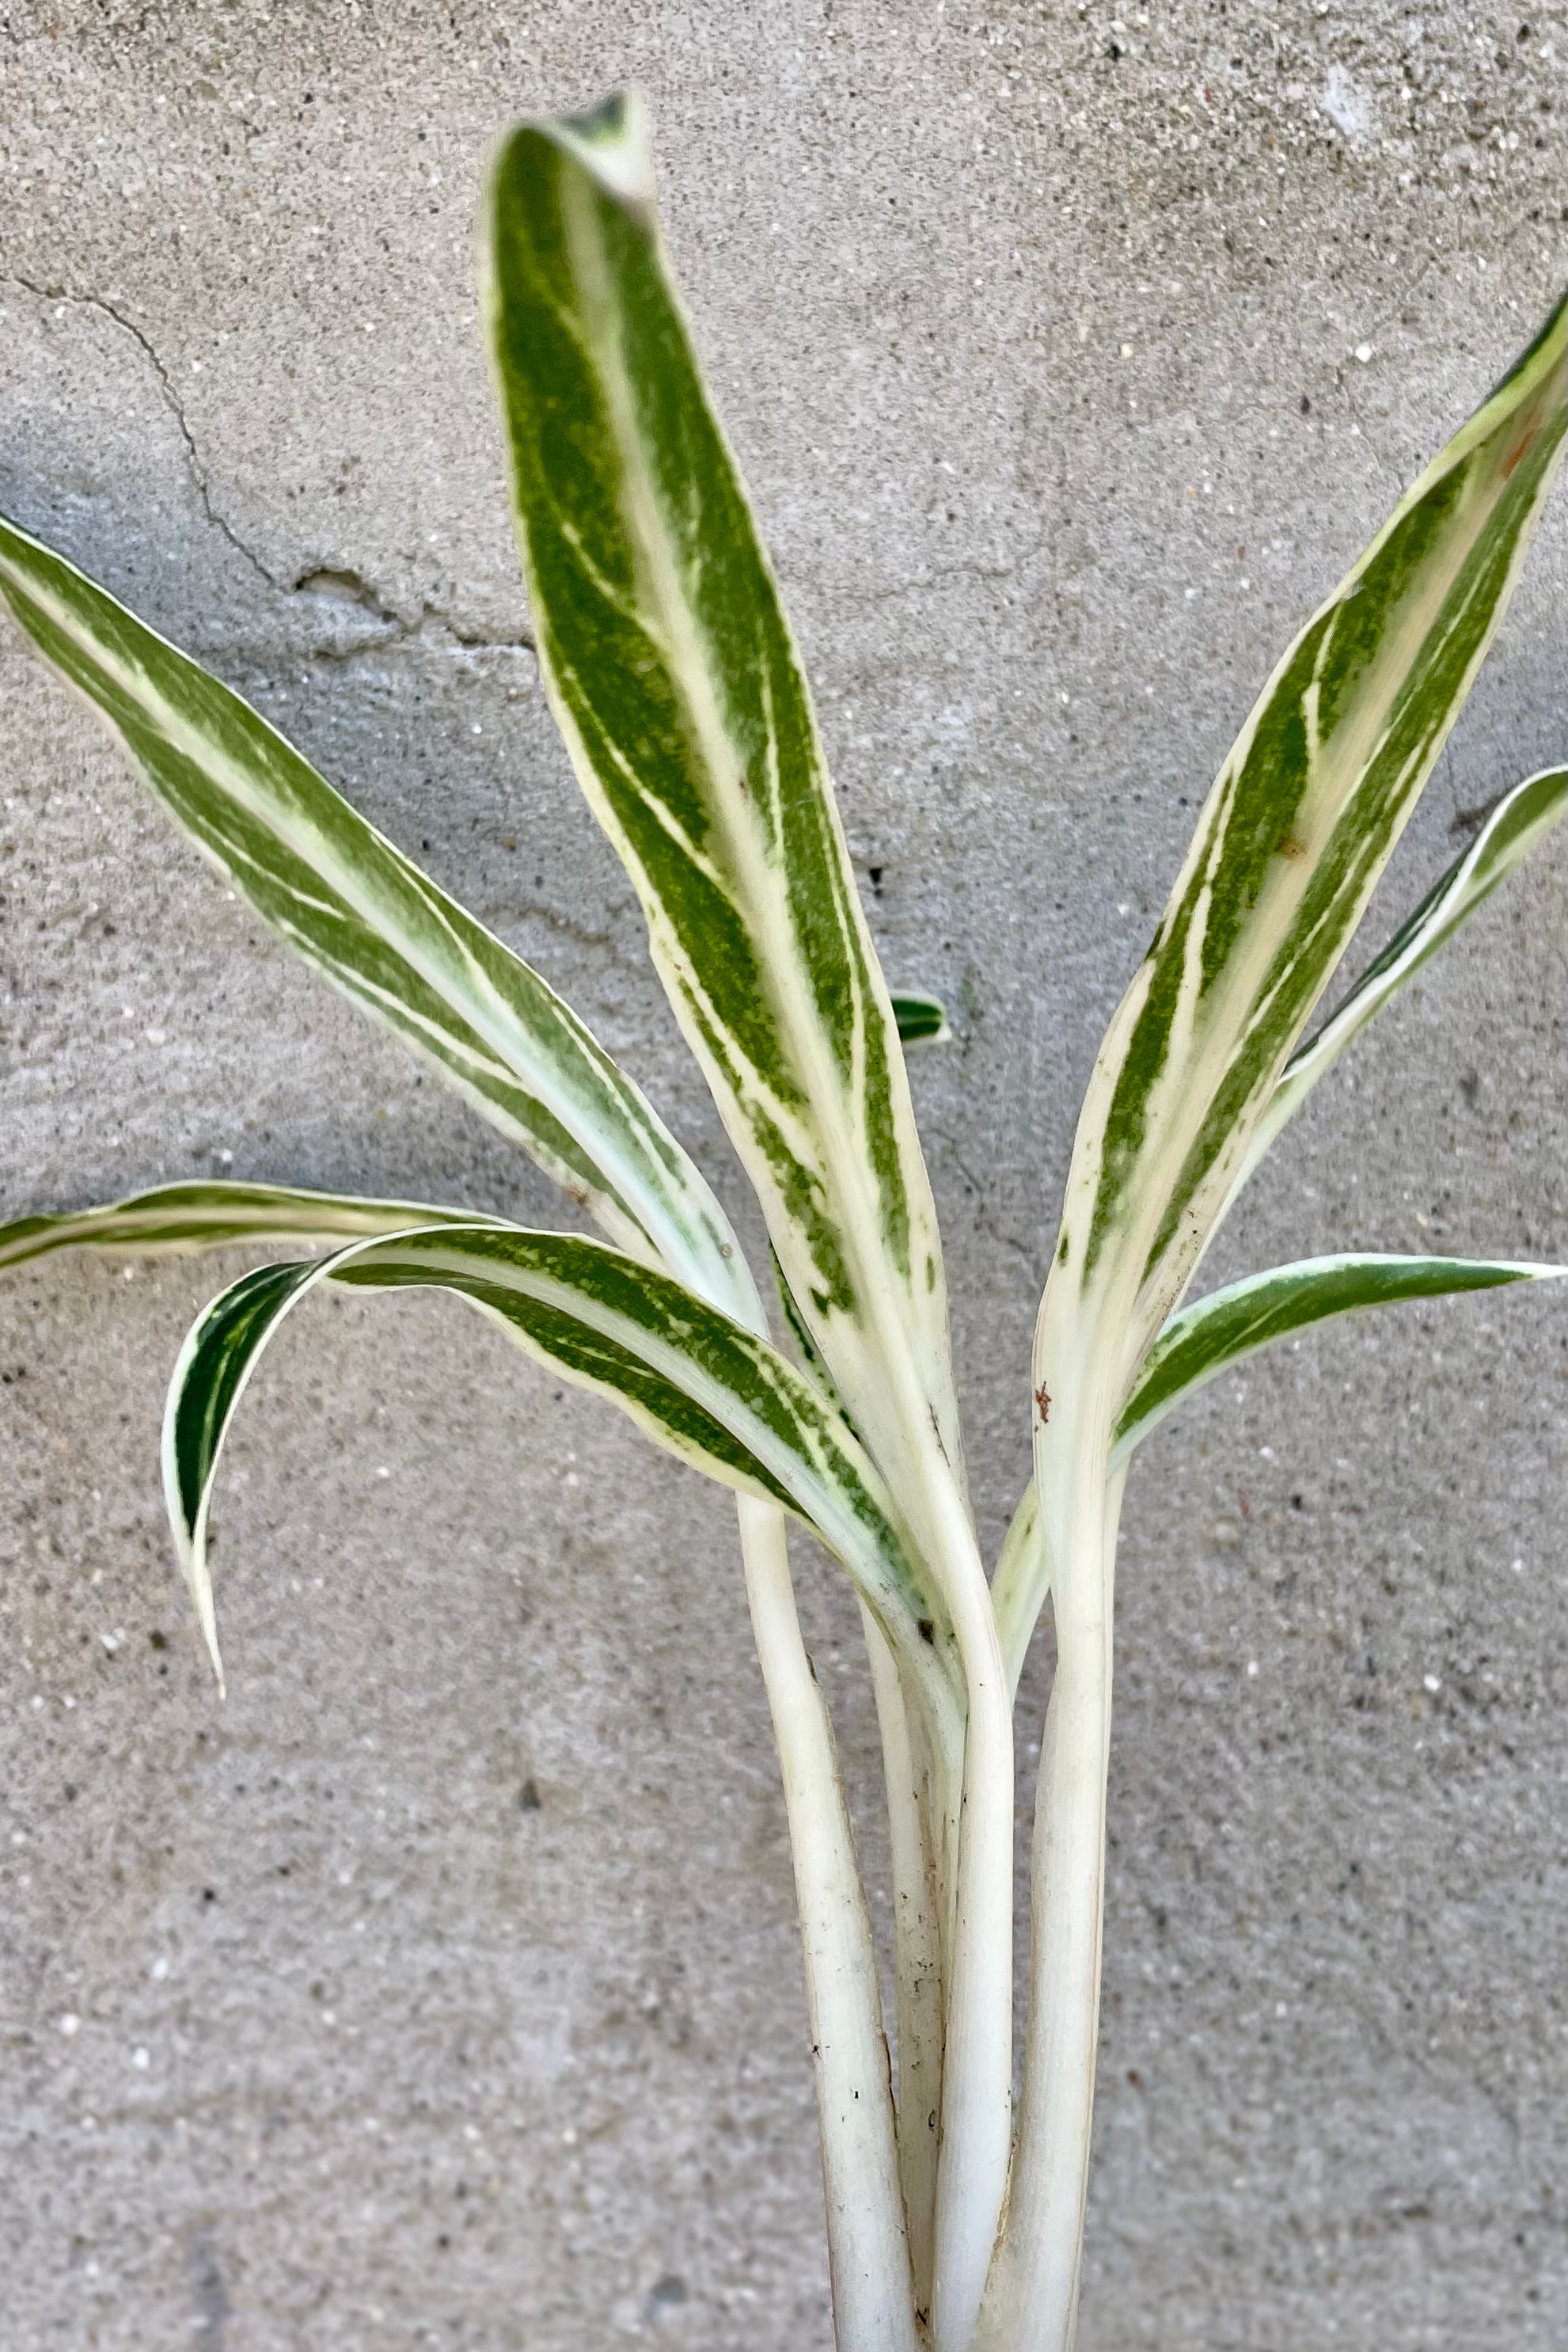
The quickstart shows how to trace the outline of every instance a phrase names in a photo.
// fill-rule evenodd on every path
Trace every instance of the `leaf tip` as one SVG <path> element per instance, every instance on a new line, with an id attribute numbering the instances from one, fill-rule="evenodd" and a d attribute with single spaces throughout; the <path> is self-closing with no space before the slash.
<path id="1" fill-rule="evenodd" d="M 634 87 L 613 94 L 594 108 L 580 114 L 553 118 L 538 126 L 593 178 L 601 190 L 634 217 L 651 225 L 656 200 L 647 108 L 641 91 Z"/>
<path id="2" fill-rule="evenodd" d="M 941 1044 L 950 1042 L 953 1035 L 943 1003 L 935 996 L 924 991 L 895 991 L 891 999 L 900 1043 L 905 1046 L 919 1044 Z"/>

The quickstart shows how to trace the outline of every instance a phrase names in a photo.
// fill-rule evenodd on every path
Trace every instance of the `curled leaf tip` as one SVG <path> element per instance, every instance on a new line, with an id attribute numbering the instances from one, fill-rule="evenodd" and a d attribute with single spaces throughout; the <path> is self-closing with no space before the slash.
<path id="1" fill-rule="evenodd" d="M 580 114 L 551 119 L 538 125 L 588 172 L 603 192 L 631 214 L 651 222 L 656 196 L 646 106 L 641 91 L 633 88 L 612 95 L 596 107 Z"/>

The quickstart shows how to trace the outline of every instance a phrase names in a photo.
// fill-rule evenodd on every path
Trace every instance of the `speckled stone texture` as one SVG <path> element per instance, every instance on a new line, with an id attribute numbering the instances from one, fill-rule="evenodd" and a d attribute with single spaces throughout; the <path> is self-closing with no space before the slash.
<path id="1" fill-rule="evenodd" d="M 993 1546 L 1027 1467 L 1027 1346 L 1082 1085 L 1229 739 L 1285 639 L 1536 323 L 1562 258 L 1562 10 L 1197 0 L 1120 17 L 1052 0 L 777 0 L 771 6 L 25 0 L 0 7 L 0 507 L 53 538 L 289 729 L 348 793 L 561 986 L 738 1199 L 739 1186 L 647 968 L 632 898 L 579 803 L 529 656 L 475 299 L 475 217 L 487 153 L 508 120 L 638 79 L 651 97 L 672 247 L 810 658 L 853 850 L 891 976 L 947 996 L 957 1041 L 920 1058 L 915 1087 L 946 1234 L 977 1491 Z M 0 1286 L 2 2293 L 6 2352 L 597 2352 L 615 2343 L 801 2352 L 830 2340 L 814 2134 L 782 1812 L 725 1501 L 527 1369 L 453 1303 L 317 1298 L 277 1346 L 232 1443 L 216 1515 L 231 1699 L 217 1704 L 170 1567 L 155 1472 L 161 1392 L 184 1324 L 237 1259 L 147 1269 L 58 1260 Z M 1123 1552 L 1105 2017 L 1082 2352 L 1560 2352 L 1568 2321 L 1568 1321 L 1551 1291 L 1407 1311 L 1314 1336 L 1215 1391 L 1155 1440 L 1132 1482 Z M 443 1197 L 554 1218 L 546 1185 L 274 944 L 177 838 L 142 785 L 7 629 L 0 635 L 0 1171 L 12 1213 L 202 1171 Z M 1543 850 L 1326 1085 L 1225 1233 L 1217 1276 L 1340 1244 L 1568 1255 L 1563 844 Z M 1470 813 L 1562 749 L 1565 529 L 1559 508 L 1372 919 L 1378 937 L 1453 856 Z M 825 1569 L 802 1563 L 811 1641 L 869 1824 L 873 1748 L 851 1606 Z"/>

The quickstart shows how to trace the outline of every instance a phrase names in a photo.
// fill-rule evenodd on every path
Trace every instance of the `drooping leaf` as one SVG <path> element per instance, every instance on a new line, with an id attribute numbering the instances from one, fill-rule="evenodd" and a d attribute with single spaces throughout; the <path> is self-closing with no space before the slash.
<path id="1" fill-rule="evenodd" d="M 938 998 L 926 992 L 902 989 L 894 992 L 891 1001 L 899 1039 L 902 1045 L 947 1042 L 952 1035 L 944 1005 Z"/>
<path id="2" fill-rule="evenodd" d="M 1348 941 L 1469 690 L 1503 612 L 1562 452 L 1568 404 L 1564 315 L 1561 302 L 1534 342 L 1407 494 L 1378 536 L 1282 658 L 1219 774 L 1150 950 L 1108 1031 L 1080 1122 L 1056 1275 L 1059 1312 L 1070 1295 L 1114 1294 L 1133 1362 L 1181 1294 L 1290 1054 Z"/>
<path id="3" fill-rule="evenodd" d="M 216 1664 L 217 1654 L 204 1538 L 213 1482 L 225 1437 L 256 1360 L 286 1313 L 322 1279 L 355 1287 L 446 1289 L 465 1297 L 556 1374 L 614 1401 L 658 1444 L 737 1491 L 782 1505 L 806 1522 L 840 1558 L 931 1703 L 952 1717 L 951 1635 L 940 1605 L 922 1586 L 896 1504 L 852 1433 L 773 1348 L 669 1276 L 586 1236 L 477 1225 L 446 1226 L 356 1242 L 323 1260 L 267 1266 L 243 1276 L 215 1299 L 189 1333 L 171 1384 L 163 1445 L 165 1495 L 182 1564 Z"/>
<path id="4" fill-rule="evenodd" d="M 41 652 L 106 718 L 183 828 L 258 912 L 322 972 L 431 1059 L 489 1118 L 527 1150 L 623 1246 L 641 1252 L 650 1244 L 667 1263 L 710 1295 L 756 1316 L 755 1294 L 727 1221 L 698 1172 L 645 1100 L 546 983 L 354 811 L 294 749 L 247 704 L 42 542 L 0 520 L 0 592 Z"/>
<path id="5" fill-rule="evenodd" d="M 953 1465 L 959 1462 L 940 1248 L 892 1008 L 860 906 L 801 667 L 736 464 L 712 409 L 660 246 L 641 109 L 619 99 L 592 115 L 522 127 L 504 147 L 493 184 L 490 266 L 493 336 L 514 477 L 517 530 L 545 680 L 581 785 L 639 891 L 657 968 L 764 1207 L 774 1247 L 837 1385 L 879 1460 L 902 1473 L 936 1431 Z"/>
<path id="6" fill-rule="evenodd" d="M 1335 1317 L 1395 1303 L 1564 1277 L 1568 1266 L 1544 1263 L 1473 1260 L 1373 1254 L 1344 1254 L 1301 1261 L 1246 1277 L 1182 1309 L 1171 1319 L 1152 1349 L 1117 1425 L 1112 1462 L 1124 1460 L 1182 1402 L 1249 1356 L 1279 1339 Z"/>
<path id="7" fill-rule="evenodd" d="M 88 1246 L 136 1255 L 174 1255 L 262 1241 L 344 1240 L 444 1223 L 467 1226 L 492 1222 L 472 1210 L 232 1181 L 192 1181 L 159 1187 L 85 1211 L 30 1216 L 0 1226 L 0 1270 L 66 1248 Z"/>
<path id="8" fill-rule="evenodd" d="M 1568 766 L 1544 769 L 1518 784 L 1495 804 L 1470 846 L 1453 863 L 1365 971 L 1329 1018 L 1289 1059 L 1257 1128 L 1235 1188 L 1238 1192 L 1285 1124 L 1364 1027 L 1488 898 L 1568 811 Z"/>

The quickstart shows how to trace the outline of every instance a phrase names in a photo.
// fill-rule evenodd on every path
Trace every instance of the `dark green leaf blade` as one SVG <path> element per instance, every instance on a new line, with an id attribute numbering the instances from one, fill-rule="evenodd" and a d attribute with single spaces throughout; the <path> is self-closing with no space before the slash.
<path id="1" fill-rule="evenodd" d="M 1112 1462 L 1124 1459 L 1183 1402 L 1220 1374 L 1274 1341 L 1335 1317 L 1390 1304 L 1563 1277 L 1568 1267 L 1546 1263 L 1474 1260 L 1376 1254 L 1343 1254 L 1291 1264 L 1244 1278 L 1186 1307 L 1171 1319 L 1152 1349 L 1118 1423 Z"/>
<path id="2" fill-rule="evenodd" d="M 1374 1016 L 1467 920 L 1568 812 L 1568 766 L 1539 771 L 1505 793 L 1489 814 L 1474 841 L 1448 868 L 1359 978 L 1325 1023 L 1291 1055 L 1260 1120 L 1235 1191 L 1249 1178 L 1270 1146 L 1312 1090 Z"/>
<path id="3" fill-rule="evenodd" d="M 659 242 L 646 142 L 636 102 L 618 100 L 591 116 L 524 126 L 506 144 L 494 176 L 490 255 L 492 332 L 513 468 L 518 535 L 544 675 L 580 782 L 640 893 L 657 969 L 765 1210 L 773 1244 L 836 1383 L 884 1466 L 929 1450 L 933 1418 L 951 1464 L 961 1461 L 939 1246 L 893 1011 L 861 909 L 802 671 L 738 471 L 713 411 Z"/>
<path id="4" fill-rule="evenodd" d="M 1135 1359 L 1185 1287 L 1284 1065 L 1347 943 L 1466 697 L 1508 602 L 1535 523 L 1561 460 L 1568 407 L 1568 332 L 1561 302 L 1534 343 L 1408 493 L 1385 528 L 1281 660 L 1218 777 L 1148 956 L 1109 1030 L 1081 1123 L 1063 1234 L 1069 1288 L 1133 1286 L 1127 1329 Z"/>
<path id="5" fill-rule="evenodd" d="M 233 1181 L 193 1180 L 154 1188 L 89 1210 L 33 1215 L 0 1226 L 0 1270 L 67 1248 L 91 1247 L 133 1255 L 177 1255 L 265 1241 L 345 1240 L 446 1222 L 469 1225 L 490 1221 L 469 1209 Z"/>
<path id="6" fill-rule="evenodd" d="M 106 719 L 183 827 L 258 912 L 325 975 L 438 1066 L 443 1075 L 534 1158 L 625 1247 L 652 1247 L 709 1294 L 759 1315 L 733 1234 L 705 1181 L 646 1101 L 547 983 L 368 824 L 255 709 L 42 542 L 0 520 L 0 593 L 39 649 Z"/>
<path id="7" fill-rule="evenodd" d="M 662 1447 L 737 1491 L 780 1504 L 803 1520 L 839 1556 L 930 1700 L 951 1714 L 952 1637 L 942 1611 L 925 1591 L 900 1515 L 874 1466 L 840 1418 L 770 1345 L 667 1276 L 585 1236 L 476 1224 L 441 1226 L 355 1242 L 323 1260 L 259 1269 L 225 1290 L 192 1328 L 172 1381 L 164 1433 L 165 1494 L 183 1568 L 216 1660 L 204 1536 L 213 1485 L 225 1436 L 259 1356 L 283 1318 L 319 1281 L 380 1289 L 420 1287 L 455 1291 L 496 1318 L 529 1354 L 574 1384 L 611 1399 Z"/>
<path id="8" fill-rule="evenodd" d="M 893 992 L 891 1002 L 900 1041 L 904 1046 L 918 1044 L 948 1042 L 952 1035 L 943 1002 L 929 992 L 903 989 Z"/>

